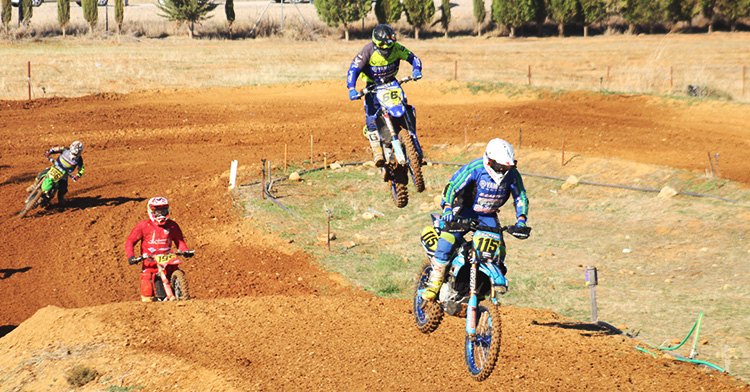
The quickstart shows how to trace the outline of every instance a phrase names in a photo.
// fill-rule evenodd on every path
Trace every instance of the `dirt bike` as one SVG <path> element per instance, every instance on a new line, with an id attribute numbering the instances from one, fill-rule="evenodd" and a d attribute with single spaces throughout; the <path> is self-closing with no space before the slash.
<path id="1" fill-rule="evenodd" d="M 421 240 L 429 259 L 433 258 L 441 232 L 473 232 L 470 240 L 463 239 L 457 242 L 449 258 L 450 262 L 446 269 L 446 277 L 435 300 L 423 300 L 422 294 L 427 286 L 432 268 L 431 259 L 423 264 L 418 275 L 413 298 L 413 311 L 417 328 L 424 333 L 431 333 L 438 328 L 445 313 L 452 316 L 466 318 L 464 353 L 465 362 L 472 377 L 477 381 L 482 381 L 490 376 L 499 357 L 501 339 L 500 296 L 508 291 L 508 282 L 505 277 L 507 269 L 502 261 L 505 255 L 505 248 L 502 234 L 505 230 L 510 234 L 527 238 L 531 228 L 519 228 L 515 226 L 491 227 L 484 225 L 478 219 L 457 218 L 452 222 L 441 222 L 439 214 L 432 214 L 433 225 L 423 228 Z M 491 300 L 479 304 L 486 299 Z"/>
<path id="2" fill-rule="evenodd" d="M 48 201 L 53 199 L 58 189 L 58 184 L 66 175 L 75 181 L 77 181 L 73 175 L 62 170 L 54 164 L 38 174 L 33 185 L 27 188 L 29 194 L 24 202 L 25 204 L 24 208 L 19 212 L 18 216 L 22 218 L 30 211 L 43 203 L 43 197 L 42 184 L 46 178 L 50 178 L 53 182 L 53 187 L 48 193 Z M 47 158 L 50 162 L 54 163 L 55 159 L 48 157 Z"/>
<path id="3" fill-rule="evenodd" d="M 186 300 L 190 299 L 189 289 L 187 280 L 183 271 L 178 268 L 173 271 L 170 278 L 167 277 L 166 267 L 169 265 L 178 265 L 182 263 L 182 260 L 178 259 L 177 256 L 184 256 L 188 258 L 194 256 L 194 251 L 178 251 L 165 254 L 153 255 L 154 254 L 140 256 L 135 259 L 136 263 L 145 260 L 151 260 L 156 263 L 158 270 L 153 279 L 154 296 L 156 301 L 165 301 Z"/>
<path id="4" fill-rule="evenodd" d="M 416 134 L 416 119 L 413 106 L 406 104 L 406 98 L 401 85 L 415 79 L 411 76 L 398 80 L 394 79 L 386 82 L 366 87 L 359 92 L 359 97 L 374 92 L 376 98 L 381 106 L 377 114 L 376 120 L 381 146 L 383 150 L 386 163 L 382 169 L 384 174 L 384 181 L 387 182 L 396 206 L 403 209 L 408 203 L 408 192 L 407 187 L 409 174 L 417 191 L 422 193 L 425 189 L 425 182 L 421 170 L 423 158 L 418 146 Z"/>

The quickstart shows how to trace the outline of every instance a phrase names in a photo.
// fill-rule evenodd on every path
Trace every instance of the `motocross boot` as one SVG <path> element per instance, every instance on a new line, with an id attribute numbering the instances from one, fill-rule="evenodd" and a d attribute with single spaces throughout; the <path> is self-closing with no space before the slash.
<path id="1" fill-rule="evenodd" d="M 385 159 L 383 154 L 383 150 L 380 141 L 380 137 L 377 130 L 369 130 L 367 126 L 365 126 L 363 131 L 365 135 L 370 143 L 373 154 L 373 159 L 376 167 L 383 167 L 385 163 Z"/>
<path id="2" fill-rule="evenodd" d="M 449 262 L 441 262 L 433 258 L 432 263 L 432 270 L 430 274 L 428 285 L 423 292 L 422 295 L 423 300 L 434 300 L 436 297 L 442 285 L 444 277 L 445 269 L 448 263 Z"/>
<path id="3" fill-rule="evenodd" d="M 154 297 L 151 297 L 141 296 L 141 301 L 144 302 L 154 302 Z"/>

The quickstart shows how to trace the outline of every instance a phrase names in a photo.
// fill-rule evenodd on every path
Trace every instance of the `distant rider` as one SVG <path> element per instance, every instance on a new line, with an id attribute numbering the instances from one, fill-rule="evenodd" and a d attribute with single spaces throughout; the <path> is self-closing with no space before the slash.
<path id="1" fill-rule="evenodd" d="M 443 209 L 442 222 L 453 222 L 455 214 L 459 217 L 478 219 L 486 226 L 499 227 L 497 212 L 512 195 L 515 204 L 517 223 L 508 233 L 520 239 L 528 238 L 529 230 L 526 225 L 528 210 L 528 200 L 521 176 L 516 167 L 513 148 L 504 140 L 497 138 L 488 143 L 483 157 L 473 160 L 454 173 L 444 191 L 441 205 Z M 427 287 L 422 295 L 424 300 L 431 300 L 435 298 L 443 282 L 446 267 L 449 262 L 448 258 L 457 240 L 467 233 L 452 233 L 442 232 L 440 236 L 432 263 L 432 270 Z M 504 257 L 503 251 L 500 263 L 502 264 Z"/>
<path id="2" fill-rule="evenodd" d="M 82 155 L 83 145 L 80 141 L 74 141 L 69 148 L 64 146 L 54 147 L 45 152 L 44 156 L 49 159 L 52 154 L 61 154 L 54 160 L 53 164 L 65 174 L 58 182 L 58 188 L 57 193 L 58 205 L 64 205 L 64 197 L 68 190 L 68 180 L 69 174 L 73 173 L 77 167 L 77 174 L 71 176 L 73 181 L 77 181 L 84 173 L 84 164 Z M 54 181 L 47 176 L 42 183 L 42 187 L 44 203 L 48 203 L 51 200 L 50 193 L 54 186 Z"/>
<path id="3" fill-rule="evenodd" d="M 359 99 L 359 94 L 355 87 L 357 79 L 361 75 L 367 87 L 394 79 L 399 69 L 400 61 L 405 60 L 412 65 L 412 76 L 416 81 L 422 77 L 422 64 L 420 59 L 402 45 L 396 42 L 396 36 L 394 30 L 389 25 L 381 24 L 374 28 L 372 35 L 372 42 L 366 44 L 353 60 L 347 73 L 347 84 L 350 100 Z M 382 167 L 385 162 L 376 123 L 376 115 L 381 106 L 373 93 L 369 93 L 364 98 L 364 104 L 366 116 L 366 125 L 362 131 L 369 141 L 373 152 L 373 156 L 376 166 Z M 418 155 L 422 155 L 421 148 L 417 142 Z M 413 107 L 408 106 L 414 115 Z"/>
<path id="4" fill-rule="evenodd" d="M 180 251 L 189 251 L 184 239 L 183 234 L 178 224 L 169 218 L 169 201 L 163 197 L 154 197 L 149 200 L 147 209 L 149 218 L 138 223 L 132 230 L 125 243 L 126 255 L 131 266 L 139 262 L 134 251 L 135 242 L 141 241 L 141 255 L 157 255 L 171 253 L 173 242 Z M 144 259 L 141 277 L 141 301 L 146 302 L 154 302 L 153 276 L 159 271 L 156 263 L 151 259 Z M 167 277 L 171 278 L 172 272 L 178 268 L 174 265 L 168 265 L 166 269 Z M 186 254 L 185 257 L 191 257 L 193 254 Z"/>

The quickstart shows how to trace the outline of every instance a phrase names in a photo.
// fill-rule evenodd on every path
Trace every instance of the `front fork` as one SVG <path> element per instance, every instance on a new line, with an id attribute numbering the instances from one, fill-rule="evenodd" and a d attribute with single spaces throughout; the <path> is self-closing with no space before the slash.
<path id="1" fill-rule="evenodd" d="M 406 165 L 406 158 L 404 153 L 403 148 L 393 125 L 390 115 L 386 111 L 383 115 L 384 120 L 391 135 L 392 141 L 392 148 L 395 154 L 397 161 L 399 165 Z"/>
<path id="2" fill-rule="evenodd" d="M 476 289 L 477 263 L 473 258 L 469 260 L 471 264 L 470 269 L 470 297 L 467 308 L 466 327 L 466 333 L 472 337 L 476 335 L 476 310 L 478 305 L 478 301 Z"/>
<path id="3" fill-rule="evenodd" d="M 167 278 L 167 275 L 165 269 L 162 265 L 158 264 L 158 272 L 162 280 L 162 284 L 164 288 L 166 296 L 168 301 L 173 301 L 176 299 L 170 284 Z"/>

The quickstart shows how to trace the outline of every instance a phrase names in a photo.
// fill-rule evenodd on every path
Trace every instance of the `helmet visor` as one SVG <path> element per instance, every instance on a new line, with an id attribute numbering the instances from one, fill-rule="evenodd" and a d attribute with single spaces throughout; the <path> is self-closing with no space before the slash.
<path id="1" fill-rule="evenodd" d="M 497 162 L 489 158 L 488 163 L 491 169 L 499 173 L 503 173 L 507 171 L 512 168 L 516 168 L 516 165 L 504 165 Z"/>
<path id="2" fill-rule="evenodd" d="M 152 211 L 155 218 L 163 218 L 168 216 L 169 214 L 169 209 L 167 208 L 156 208 L 158 209 L 153 209 Z"/>

